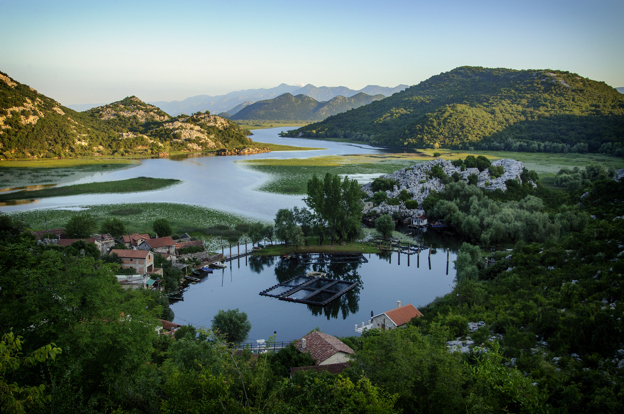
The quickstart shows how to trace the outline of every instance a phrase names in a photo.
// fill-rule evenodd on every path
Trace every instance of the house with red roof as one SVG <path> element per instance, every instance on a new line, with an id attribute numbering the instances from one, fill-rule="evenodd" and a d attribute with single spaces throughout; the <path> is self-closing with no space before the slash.
<path id="1" fill-rule="evenodd" d="M 123 237 L 123 241 L 126 247 L 129 248 L 135 248 L 141 243 L 145 240 L 151 239 L 150 238 L 149 234 L 139 234 L 135 233 L 131 235 L 124 235 Z"/>
<path id="2" fill-rule="evenodd" d="M 316 365 L 321 365 L 338 364 L 348 362 L 351 355 L 355 353 L 351 348 L 335 337 L 318 331 L 313 331 L 300 339 L 295 343 L 295 347 L 302 352 L 309 353 L 312 358 L 316 361 Z"/>
<path id="3" fill-rule="evenodd" d="M 375 316 L 371 320 L 372 328 L 376 328 L 384 330 L 391 330 L 406 324 L 415 317 L 422 317 L 423 315 L 420 311 L 411 304 L 401 306 L 401 301 L 397 301 L 397 308 L 385 312 Z"/>
<path id="4" fill-rule="evenodd" d="M 167 254 L 175 254 L 176 242 L 169 236 L 165 237 L 151 239 L 147 239 L 138 245 L 138 249 L 145 250 L 151 250 L 156 253 Z"/>
<path id="5" fill-rule="evenodd" d="M 144 274 L 153 273 L 157 271 L 154 267 L 154 260 L 152 252 L 143 250 L 133 250 L 113 249 L 110 254 L 116 254 L 121 260 L 121 268 L 126 269 L 131 268 L 135 269 L 136 273 L 141 275 Z M 162 272 L 162 269 L 158 269 Z"/>

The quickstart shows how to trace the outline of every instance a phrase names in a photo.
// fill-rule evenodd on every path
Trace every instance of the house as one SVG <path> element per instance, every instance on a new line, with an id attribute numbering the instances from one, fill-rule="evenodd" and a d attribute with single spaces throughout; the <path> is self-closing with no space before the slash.
<path id="1" fill-rule="evenodd" d="M 351 348 L 335 337 L 318 331 L 312 331 L 296 342 L 295 347 L 302 352 L 306 352 L 310 354 L 312 358 L 316 361 L 316 365 L 324 365 L 344 363 L 350 361 L 350 355 L 355 354 Z"/>
<path id="2" fill-rule="evenodd" d="M 177 329 L 178 329 L 182 326 L 179 324 L 164 320 L 161 319 L 160 322 L 162 326 L 157 328 L 157 331 L 160 331 L 161 334 L 166 335 L 173 335 Z"/>
<path id="3" fill-rule="evenodd" d="M 412 217 L 411 224 L 411 226 L 416 227 L 423 227 L 427 225 L 428 221 L 427 217 L 424 216 L 424 215 L 420 215 L 416 217 Z"/>
<path id="4" fill-rule="evenodd" d="M 176 244 L 174 240 L 170 236 L 152 239 L 147 239 L 140 243 L 137 247 L 141 250 L 151 250 L 156 253 L 167 254 L 175 254 Z"/>
<path id="5" fill-rule="evenodd" d="M 143 250 L 131 250 L 113 249 L 110 254 L 117 254 L 121 261 L 121 268 L 126 269 L 131 268 L 135 269 L 136 273 L 141 275 L 144 274 L 154 273 L 157 269 L 154 269 L 154 260 L 152 252 Z"/>
<path id="6" fill-rule="evenodd" d="M 179 251 L 190 247 L 201 247 L 201 248 L 203 252 L 204 246 L 204 245 L 203 241 L 199 240 L 194 240 L 196 241 L 187 241 L 179 242 L 175 244 L 175 248 L 179 255 Z"/>
<path id="7" fill-rule="evenodd" d="M 35 236 L 37 240 L 41 240 L 42 239 L 44 235 L 54 235 L 56 239 L 60 239 L 64 237 L 65 237 L 65 228 L 55 228 L 55 229 L 36 231 L 31 231 L 29 232 Z"/>
<path id="8" fill-rule="evenodd" d="M 300 367 L 294 367 L 290 368 L 291 378 L 294 373 L 304 371 L 327 372 L 333 374 L 339 374 L 350 366 L 350 362 L 343 362 L 345 363 L 340 363 L 320 365 Z"/>
<path id="9" fill-rule="evenodd" d="M 423 315 L 420 311 L 411 304 L 401 306 L 401 301 L 397 301 L 397 308 L 385 312 L 375 316 L 371 319 L 372 328 L 378 328 L 384 330 L 391 330 L 406 324 L 414 317 L 422 317 Z"/>
<path id="10" fill-rule="evenodd" d="M 141 289 L 147 287 L 147 279 L 148 281 L 147 275 L 115 275 L 118 281 L 124 289 Z"/>
<path id="11" fill-rule="evenodd" d="M 115 239 L 109 234 L 97 234 L 93 237 L 95 238 L 96 245 L 99 245 L 100 250 L 102 255 L 103 254 L 107 254 L 115 245 Z"/>
<path id="12" fill-rule="evenodd" d="M 99 250 L 100 246 L 96 243 L 96 238 L 89 238 L 87 239 L 59 239 L 56 243 L 58 246 L 67 247 L 78 241 L 83 241 L 86 243 L 91 243 L 96 244 Z"/>
<path id="13" fill-rule="evenodd" d="M 124 235 L 123 238 L 123 242 L 127 248 L 135 248 L 141 243 L 145 240 L 151 239 L 150 238 L 149 234 L 139 234 L 135 233 L 131 235 Z"/>

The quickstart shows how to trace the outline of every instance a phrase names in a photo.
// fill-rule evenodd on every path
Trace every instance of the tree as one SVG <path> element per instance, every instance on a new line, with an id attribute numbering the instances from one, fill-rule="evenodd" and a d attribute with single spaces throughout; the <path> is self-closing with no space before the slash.
<path id="1" fill-rule="evenodd" d="M 100 229 L 101 233 L 105 234 L 109 234 L 116 238 L 120 237 L 126 233 L 125 225 L 124 225 L 123 221 L 115 217 L 113 217 L 105 220 L 102 224 Z"/>
<path id="2" fill-rule="evenodd" d="M 281 209 L 276 213 L 275 224 L 275 235 L 278 239 L 282 240 L 287 244 L 291 243 L 296 235 L 296 231 L 297 227 L 294 214 L 292 210 L 286 209 Z"/>
<path id="3" fill-rule="evenodd" d="M 153 224 L 153 228 L 154 232 L 159 236 L 157 237 L 164 237 L 169 236 L 173 233 L 170 224 L 168 220 L 163 218 L 162 218 L 155 220 Z"/>
<path id="4" fill-rule="evenodd" d="M 252 223 L 249 227 L 248 234 L 252 242 L 252 246 L 259 242 L 260 241 L 265 237 L 265 227 L 262 223 L 258 222 L 254 223 Z"/>
<path id="5" fill-rule="evenodd" d="M 68 238 L 88 238 L 95 232 L 97 228 L 97 224 L 94 218 L 90 214 L 86 212 L 82 212 L 71 217 L 66 226 L 66 230 L 65 231 Z"/>
<path id="6" fill-rule="evenodd" d="M 49 359 L 54 360 L 57 354 L 62 352 L 60 348 L 56 347 L 54 343 L 42 347 L 33 352 L 30 356 L 24 357 L 21 356 L 22 344 L 22 338 L 19 336 L 15 337 L 13 332 L 5 333 L 0 342 L 0 406 L 8 412 L 17 413 L 24 413 L 28 409 L 33 408 L 38 406 L 43 407 L 45 403 L 51 401 L 51 396 L 44 394 L 45 389 L 45 385 L 31 386 L 21 386 L 14 382 L 9 382 L 7 374 L 18 372 L 21 366 L 32 366 L 44 362 Z"/>
<path id="7" fill-rule="evenodd" d="M 392 218 L 389 214 L 384 214 L 375 220 L 375 227 L 378 232 L 381 233 L 384 239 L 388 238 L 391 235 L 395 228 L 395 224 Z"/>
<path id="8" fill-rule="evenodd" d="M 245 312 L 241 312 L 237 309 L 221 310 L 214 316 L 212 324 L 212 330 L 224 336 L 227 342 L 236 344 L 245 341 L 251 328 L 251 324 L 248 320 L 247 314 Z"/>

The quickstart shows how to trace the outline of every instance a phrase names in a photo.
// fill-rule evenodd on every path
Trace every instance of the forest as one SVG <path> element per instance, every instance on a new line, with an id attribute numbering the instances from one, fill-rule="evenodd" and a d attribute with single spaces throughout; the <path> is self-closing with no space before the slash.
<path id="1" fill-rule="evenodd" d="M 389 147 L 479 149 L 539 152 L 596 152 L 624 156 L 624 95 L 602 82 L 597 82 L 565 71 L 493 69 L 478 67 L 461 67 L 433 77 L 385 99 L 289 132 L 285 136 L 317 138 L 338 138 Z"/>

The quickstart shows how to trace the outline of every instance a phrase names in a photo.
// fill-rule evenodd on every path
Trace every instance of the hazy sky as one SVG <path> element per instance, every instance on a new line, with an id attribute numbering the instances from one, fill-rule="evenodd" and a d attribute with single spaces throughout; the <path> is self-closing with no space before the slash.
<path id="1" fill-rule="evenodd" d="M 583 1 L 514 0 L 398 1 L 387 0 L 245 1 L 228 0 L 212 1 L 132 1 L 0 0 L 0 70 L 64 104 L 105 103 L 136 95 L 145 101 L 178 100 L 201 94 L 217 95 L 240 89 L 274 87 L 281 83 L 311 83 L 318 86 L 346 86 L 357 90 L 371 83 L 386 86 L 413 85 L 434 75 L 465 65 L 522 69 L 555 69 L 571 71 L 615 87 L 624 86 L 624 1 L 587 0 Z"/>

